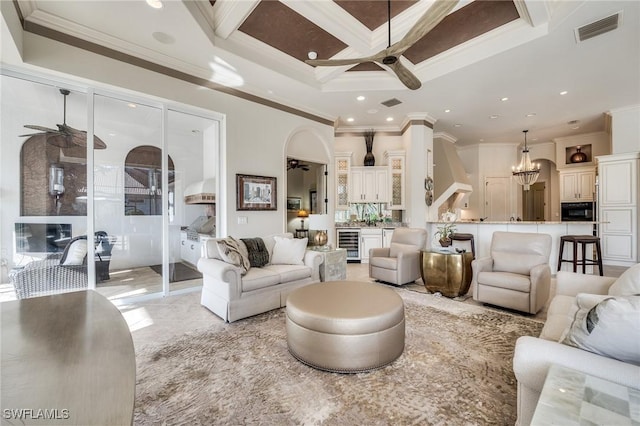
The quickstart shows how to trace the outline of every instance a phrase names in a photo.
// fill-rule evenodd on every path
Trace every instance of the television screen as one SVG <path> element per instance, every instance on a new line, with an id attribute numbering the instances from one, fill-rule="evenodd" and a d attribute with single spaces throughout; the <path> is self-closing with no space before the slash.
<path id="1" fill-rule="evenodd" d="M 62 252 L 70 241 L 72 236 L 72 224 L 33 223 L 15 223 L 16 253 L 51 253 Z"/>

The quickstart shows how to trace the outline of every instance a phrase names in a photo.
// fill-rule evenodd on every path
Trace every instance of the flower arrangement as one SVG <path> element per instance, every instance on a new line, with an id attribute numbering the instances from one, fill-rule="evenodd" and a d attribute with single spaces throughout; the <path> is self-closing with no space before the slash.
<path id="1" fill-rule="evenodd" d="M 456 227 L 452 221 L 451 223 L 446 223 L 436 228 L 439 229 L 435 232 L 435 236 L 440 236 L 439 241 L 442 247 L 447 247 L 452 244 L 451 239 L 452 234 L 455 233 Z"/>

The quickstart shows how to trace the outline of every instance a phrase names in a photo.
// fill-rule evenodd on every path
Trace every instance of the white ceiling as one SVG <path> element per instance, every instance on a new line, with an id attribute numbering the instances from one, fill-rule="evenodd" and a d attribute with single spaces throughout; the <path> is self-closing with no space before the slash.
<path id="1" fill-rule="evenodd" d="M 391 74 L 385 71 L 344 73 L 344 69 L 315 69 L 272 48 L 258 43 L 236 29 L 255 4 L 254 0 L 232 1 L 218 0 L 212 9 L 208 1 L 165 0 L 162 10 L 151 9 L 144 1 L 20 1 L 21 12 L 26 20 L 201 77 L 335 121 L 339 129 L 364 129 L 369 128 L 398 130 L 410 114 L 423 113 L 435 120 L 435 131 L 449 133 L 461 144 L 522 142 L 522 129 L 529 129 L 529 141 L 540 143 L 558 137 L 604 130 L 603 113 L 613 109 L 640 104 L 640 1 L 614 1 L 528 0 L 516 2 L 522 18 L 424 62 L 412 69 L 424 84 L 418 91 L 408 90 Z M 367 55 L 387 46 L 381 31 L 359 33 L 360 29 L 331 23 L 333 17 L 340 22 L 333 2 L 326 0 L 303 1 L 280 0 L 351 46 L 344 55 Z M 619 29 L 577 44 L 573 29 L 623 10 L 623 22 Z M 422 0 L 399 19 L 394 40 L 400 38 L 430 4 L 430 0 Z M 389 109 L 379 103 L 395 97 L 404 103 Z M 366 97 L 365 101 L 356 101 L 358 94 Z M 578 127 L 566 123 L 578 119 Z M 346 123 L 346 117 L 353 117 L 353 123 Z"/>

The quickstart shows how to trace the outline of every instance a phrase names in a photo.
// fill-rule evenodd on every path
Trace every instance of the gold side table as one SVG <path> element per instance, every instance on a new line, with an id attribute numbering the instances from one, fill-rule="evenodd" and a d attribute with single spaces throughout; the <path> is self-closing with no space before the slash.
<path id="1" fill-rule="evenodd" d="M 473 259 L 473 253 L 469 252 L 460 253 L 448 251 L 428 250 L 421 250 L 421 275 L 426 289 L 430 292 L 434 293 L 439 292 L 447 297 L 457 297 L 466 294 L 469 289 L 472 276 L 471 263 Z"/>

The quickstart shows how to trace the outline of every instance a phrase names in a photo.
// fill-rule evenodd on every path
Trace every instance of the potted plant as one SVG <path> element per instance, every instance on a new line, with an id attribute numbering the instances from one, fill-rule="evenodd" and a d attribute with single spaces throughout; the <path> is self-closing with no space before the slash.
<path id="1" fill-rule="evenodd" d="M 439 236 L 439 242 L 442 247 L 449 247 L 452 243 L 451 236 L 455 231 L 456 227 L 454 223 L 446 223 L 436 228 L 439 229 L 435 232 L 435 236 Z"/>

